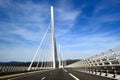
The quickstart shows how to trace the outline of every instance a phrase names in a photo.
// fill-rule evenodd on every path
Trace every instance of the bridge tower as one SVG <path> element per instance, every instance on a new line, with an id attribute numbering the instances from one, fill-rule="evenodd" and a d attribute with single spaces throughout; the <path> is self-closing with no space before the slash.
<path id="1" fill-rule="evenodd" d="M 52 37 L 52 50 L 53 62 L 53 68 L 57 68 L 57 53 L 56 42 L 54 30 L 54 10 L 52 5 L 51 7 L 51 25 Z"/>

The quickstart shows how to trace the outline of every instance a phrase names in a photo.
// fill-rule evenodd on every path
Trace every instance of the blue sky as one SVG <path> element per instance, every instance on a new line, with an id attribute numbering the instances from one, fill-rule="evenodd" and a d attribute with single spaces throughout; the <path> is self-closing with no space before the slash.
<path id="1" fill-rule="evenodd" d="M 79 59 L 88 57 L 93 55 L 98 54 L 101 52 L 120 45 L 120 0 L 0 0 L 0 61 L 30 61 L 32 58 L 38 46 L 44 31 L 46 28 L 50 20 L 50 6 L 52 5 L 54 6 L 55 22 L 55 29 L 57 44 L 61 43 L 61 52 L 63 55 L 65 60 L 66 59 Z"/>

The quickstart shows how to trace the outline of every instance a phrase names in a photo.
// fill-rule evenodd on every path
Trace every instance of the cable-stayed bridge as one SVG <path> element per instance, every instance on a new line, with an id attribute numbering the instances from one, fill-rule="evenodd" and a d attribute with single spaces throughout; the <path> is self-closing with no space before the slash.
<path id="1" fill-rule="evenodd" d="M 16 64 L 9 65 L 7 64 L 0 65 L 0 79 L 3 80 L 115 80 L 120 79 L 120 46 L 117 47 L 101 53 L 97 54 L 85 59 L 82 59 L 78 61 L 68 65 L 66 65 L 66 62 L 61 58 L 63 57 L 60 53 L 60 45 L 58 49 L 57 48 L 55 36 L 54 29 L 54 15 L 53 6 L 51 6 L 51 20 L 44 34 L 36 51 L 31 61 L 32 62 L 21 64 L 22 65 Z"/>

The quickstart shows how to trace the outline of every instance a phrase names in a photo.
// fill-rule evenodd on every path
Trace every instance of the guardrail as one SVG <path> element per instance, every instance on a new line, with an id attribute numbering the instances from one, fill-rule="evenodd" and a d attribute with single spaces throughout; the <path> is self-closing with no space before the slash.
<path id="1" fill-rule="evenodd" d="M 79 70 L 83 72 L 87 72 L 87 73 L 100 75 L 109 77 L 118 79 L 119 78 L 120 80 L 120 46 L 117 47 L 112 49 L 111 49 L 107 51 L 103 52 L 100 53 L 95 55 L 96 56 L 92 56 L 86 59 L 81 60 L 75 63 L 71 64 L 65 67 L 69 68 L 73 68 L 77 70 Z"/>
<path id="2" fill-rule="evenodd" d="M 27 71 L 28 67 L 20 66 L 0 66 L 0 73 L 15 72 L 23 71 Z M 46 69 L 52 69 L 52 67 L 39 67 L 36 69 L 36 67 L 31 67 L 30 71 L 35 70 Z"/>
<path id="3" fill-rule="evenodd" d="M 0 72 L 10 72 L 23 71 L 27 71 L 27 68 L 29 67 L 16 66 L 0 66 Z M 31 70 L 34 70 L 34 67 L 32 67 Z"/>

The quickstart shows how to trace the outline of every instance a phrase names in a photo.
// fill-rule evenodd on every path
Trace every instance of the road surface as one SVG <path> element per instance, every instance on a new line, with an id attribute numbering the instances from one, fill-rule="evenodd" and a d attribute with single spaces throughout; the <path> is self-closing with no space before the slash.
<path id="1" fill-rule="evenodd" d="M 72 70 L 73 69 L 54 69 L 56 70 L 51 70 L 47 71 L 34 73 L 32 74 L 28 74 L 26 73 L 25 75 L 14 77 L 9 78 L 5 79 L 2 80 L 114 80 L 112 79 L 106 78 L 104 77 L 91 75 L 86 73 L 81 72 Z"/>

